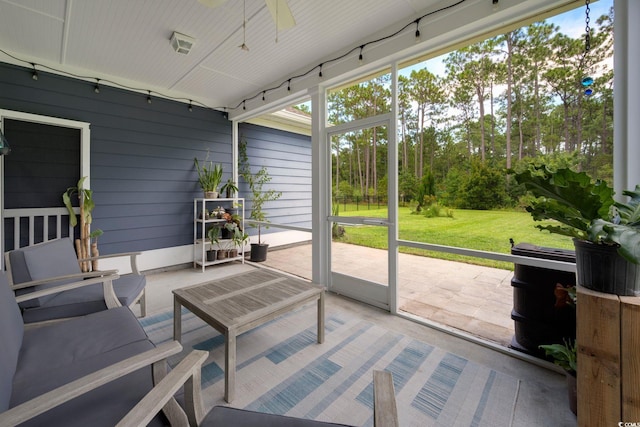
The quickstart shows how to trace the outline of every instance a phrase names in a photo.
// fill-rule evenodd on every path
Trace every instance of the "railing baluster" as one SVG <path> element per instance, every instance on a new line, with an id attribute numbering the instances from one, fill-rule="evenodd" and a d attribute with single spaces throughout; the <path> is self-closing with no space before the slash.
<path id="1" fill-rule="evenodd" d="M 12 250 L 19 248 L 23 237 L 21 234 L 22 229 L 21 225 L 23 220 L 28 221 L 27 239 L 28 245 L 36 244 L 35 237 L 36 232 L 42 230 L 43 235 L 42 240 L 46 241 L 50 240 L 49 235 L 49 222 L 51 218 L 55 218 L 56 222 L 55 227 L 55 238 L 62 238 L 62 220 L 69 217 L 66 208 L 60 207 L 53 207 L 51 208 L 6 209 L 4 212 L 4 219 L 13 219 L 14 241 Z M 42 218 L 43 224 L 36 230 L 36 218 Z M 68 232 L 69 236 L 73 237 L 73 228 L 69 223 Z M 75 212 L 79 213 L 79 208 L 74 208 Z M 4 251 L 10 248 L 3 248 Z"/>

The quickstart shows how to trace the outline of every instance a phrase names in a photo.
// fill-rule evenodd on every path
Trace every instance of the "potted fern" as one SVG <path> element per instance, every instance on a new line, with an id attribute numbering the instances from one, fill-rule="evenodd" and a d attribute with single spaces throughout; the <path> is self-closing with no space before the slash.
<path id="1" fill-rule="evenodd" d="M 204 198 L 210 199 L 214 199 L 218 197 L 218 187 L 222 180 L 223 170 L 220 164 L 215 165 L 210 161 L 208 167 L 206 164 L 201 167 L 197 158 L 194 158 L 194 162 L 198 177 L 198 181 L 204 193 Z"/>
<path id="2" fill-rule="evenodd" d="M 511 170 L 517 182 L 525 187 L 535 197 L 526 208 L 535 221 L 554 220 L 551 224 L 537 225 L 539 229 L 567 236 L 573 238 L 576 254 L 577 279 L 579 284 L 593 290 L 620 295 L 640 296 L 640 186 L 636 186 L 635 190 L 622 192 L 629 198 L 626 203 L 614 201 L 614 192 L 606 182 L 599 180 L 593 181 L 585 172 L 576 172 L 567 168 L 552 169 L 546 166 L 531 163 L 527 168 L 518 172 Z"/>

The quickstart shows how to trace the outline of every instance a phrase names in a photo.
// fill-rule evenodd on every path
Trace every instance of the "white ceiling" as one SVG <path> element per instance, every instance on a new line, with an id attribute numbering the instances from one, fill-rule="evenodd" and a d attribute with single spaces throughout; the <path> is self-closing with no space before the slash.
<path id="1" fill-rule="evenodd" d="M 316 65 L 323 59 L 358 46 L 356 43 L 391 25 L 403 26 L 436 4 L 448 5 L 451 1 L 437 0 L 287 0 L 297 24 L 294 28 L 279 32 L 277 43 L 275 25 L 263 0 L 246 0 L 247 19 L 246 40 L 250 52 L 239 49 L 242 39 L 243 1 L 230 0 L 216 9 L 206 7 L 196 0 L 0 0 L 0 48 L 21 59 L 61 70 L 93 78 L 110 79 L 122 84 L 171 96 L 196 100 L 210 107 L 234 107 L 244 98 L 252 96 L 274 82 L 283 79 L 295 71 Z M 195 38 L 195 45 L 188 55 L 178 54 L 171 48 L 169 40 L 174 30 Z M 0 61 L 20 63 L 8 57 L 0 51 Z"/>

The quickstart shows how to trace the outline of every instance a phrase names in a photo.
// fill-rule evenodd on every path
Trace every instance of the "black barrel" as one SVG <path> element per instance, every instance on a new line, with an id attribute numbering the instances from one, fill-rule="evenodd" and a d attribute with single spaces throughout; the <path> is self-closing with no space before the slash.
<path id="1" fill-rule="evenodd" d="M 539 349 L 539 345 L 545 344 L 562 343 L 564 339 L 575 339 L 575 307 L 571 306 L 556 307 L 556 300 L 555 289 L 557 284 L 567 287 L 576 286 L 576 273 L 531 266 L 514 263 L 514 274 L 511 284 L 513 288 L 513 300 L 514 304 L 511 316 L 514 321 L 515 333 L 511 343 L 512 348 L 540 357 L 544 357 L 544 352 Z M 535 246 L 528 243 L 520 243 L 512 247 L 511 253 L 515 255 L 575 263 L 575 251 Z"/>

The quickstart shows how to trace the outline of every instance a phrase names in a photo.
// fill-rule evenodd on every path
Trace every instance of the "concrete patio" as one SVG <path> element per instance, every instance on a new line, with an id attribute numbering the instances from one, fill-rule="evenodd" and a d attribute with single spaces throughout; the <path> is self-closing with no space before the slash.
<path id="1" fill-rule="evenodd" d="M 510 282 L 513 275 L 511 271 L 400 253 L 399 258 L 399 310 L 451 327 L 507 347 L 514 333 L 514 323 L 510 316 L 513 304 L 512 288 Z M 387 251 L 336 242 L 332 244 L 333 270 L 382 283 L 386 283 L 387 269 Z M 282 248 L 271 248 L 266 262 L 261 264 L 311 280 L 311 244 L 309 242 Z"/>

